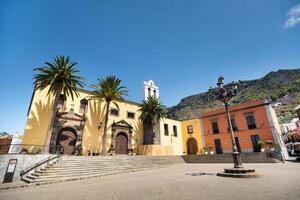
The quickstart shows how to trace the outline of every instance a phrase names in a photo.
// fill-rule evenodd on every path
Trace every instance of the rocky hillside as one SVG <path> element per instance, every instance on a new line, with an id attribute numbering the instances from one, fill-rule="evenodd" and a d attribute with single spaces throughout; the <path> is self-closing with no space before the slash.
<path id="1" fill-rule="evenodd" d="M 231 104 L 233 105 L 256 100 L 259 99 L 266 98 L 270 99 L 274 103 L 281 103 L 281 105 L 274 107 L 279 118 L 282 123 L 288 121 L 294 117 L 296 117 L 296 113 L 293 109 L 296 105 L 300 104 L 300 68 L 294 69 L 281 70 L 274 72 L 273 71 L 261 78 L 253 80 L 239 81 L 238 85 L 239 91 L 238 95 L 234 98 L 232 100 Z M 222 107 L 222 104 L 218 101 L 213 101 L 208 99 L 208 93 L 206 92 L 186 97 L 182 99 L 178 105 L 169 108 L 169 117 L 178 120 L 189 119 L 193 118 L 198 117 L 200 112 L 206 111 Z M 224 86 L 227 87 L 231 87 L 231 83 Z"/>

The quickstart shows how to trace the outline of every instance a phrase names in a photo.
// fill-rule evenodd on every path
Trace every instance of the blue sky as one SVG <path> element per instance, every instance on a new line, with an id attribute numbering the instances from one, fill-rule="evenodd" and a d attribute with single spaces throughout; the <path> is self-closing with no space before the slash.
<path id="1" fill-rule="evenodd" d="M 78 68 L 86 79 L 87 85 L 95 83 L 98 77 L 114 74 L 118 76 L 128 88 L 130 92 L 127 98 L 134 101 L 142 101 L 142 81 L 152 79 L 160 86 L 161 100 L 165 105 L 170 106 L 177 104 L 181 98 L 207 90 L 209 86 L 214 85 L 219 75 L 225 76 L 225 81 L 252 79 L 260 77 L 272 70 L 283 68 L 298 68 L 300 63 L 300 8 L 298 0 L 202 0 L 162 0 L 106 0 L 96 1 L 86 0 L 78 1 L 56 0 L 46 1 L 42 0 L 30 1 L 1 0 L 0 5 L 0 89 L 1 93 L 0 104 L 0 131 L 7 131 L 13 133 L 17 131 L 22 133 L 25 127 L 27 110 L 32 92 L 32 84 L 33 68 L 43 66 L 44 61 L 51 61 L 55 55 L 69 55 L 73 61 L 79 61 Z"/>

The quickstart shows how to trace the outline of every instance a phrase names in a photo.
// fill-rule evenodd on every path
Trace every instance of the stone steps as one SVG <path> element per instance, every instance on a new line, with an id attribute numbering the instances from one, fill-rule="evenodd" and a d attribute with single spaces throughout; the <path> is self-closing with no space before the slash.
<path id="1" fill-rule="evenodd" d="M 72 171 L 68 170 L 51 170 L 44 172 L 38 172 L 32 173 L 32 175 L 39 176 L 45 176 L 55 174 L 62 174 L 79 173 L 92 172 L 105 171 L 116 170 L 125 169 L 129 169 L 127 168 L 108 168 L 104 169 L 98 168 L 100 169 L 95 168 L 91 169 L 85 169 L 77 168 L 79 169 L 70 170 Z"/>
<path id="2" fill-rule="evenodd" d="M 48 174 L 36 176 L 37 175 L 33 174 L 27 176 L 25 177 L 31 180 L 34 180 L 39 179 L 37 180 L 48 179 L 56 179 L 58 178 L 63 179 L 71 177 L 74 177 L 74 172 L 72 171 L 70 172 L 64 173 L 60 173 Z M 114 169 L 102 171 L 86 171 L 85 173 L 83 170 L 80 174 L 80 176 L 87 176 L 92 174 L 93 175 L 99 174 L 116 173 L 124 171 L 133 171 L 141 169 L 146 169 L 144 168 L 131 168 L 127 169 L 121 168 L 123 169 Z"/>
<path id="3" fill-rule="evenodd" d="M 172 164 L 195 163 L 232 163 L 232 158 L 231 154 L 221 154 L 217 155 L 206 155 L 184 156 L 106 156 L 62 156 L 58 162 L 52 165 L 37 170 L 33 173 L 27 175 L 21 179 L 27 183 L 36 184 L 42 184 L 65 181 L 78 180 L 88 178 L 97 177 L 127 172 L 143 170 L 161 167 Z M 251 153 L 249 154 L 241 154 L 242 161 L 245 163 L 253 162 L 270 163 L 278 162 L 277 160 L 267 157 L 266 154 L 260 153 Z"/>
<path id="4" fill-rule="evenodd" d="M 133 169 L 137 169 L 142 168 L 144 167 L 137 167 L 131 166 L 133 167 L 130 167 L 108 168 L 103 169 L 103 168 L 84 169 L 78 168 L 71 171 L 67 170 L 50 170 L 42 173 L 36 172 L 31 175 L 40 176 L 46 176 L 54 174 L 58 174 L 60 175 L 74 173 L 81 173 L 79 174 L 85 173 L 100 172 L 122 170 Z M 152 165 L 154 166 L 147 166 L 153 168 L 160 166 L 156 166 Z"/>
<path id="5" fill-rule="evenodd" d="M 140 169 L 130 170 L 126 170 L 110 172 L 100 173 L 95 173 L 87 175 L 81 176 L 69 176 L 57 178 L 41 178 L 33 180 L 32 179 L 24 178 L 22 180 L 27 183 L 39 185 L 42 184 L 54 183 L 66 181 L 70 181 L 86 179 L 98 177 L 110 175 L 124 173 L 139 171 L 150 169 L 153 169 L 151 168 L 138 168 Z"/>
<path id="6" fill-rule="evenodd" d="M 51 168 L 51 170 L 42 171 L 38 171 L 36 172 L 45 173 L 57 172 L 70 171 L 76 171 L 84 169 L 85 170 L 94 170 L 94 169 L 98 170 L 102 170 L 113 169 L 122 168 L 135 167 L 133 166 L 118 166 L 120 167 L 116 166 L 105 166 L 107 167 L 96 166 L 88 167 L 90 166 L 79 167 L 81 166 L 76 166 L 71 169 L 62 167 Z"/>
<path id="7" fill-rule="evenodd" d="M 68 164 L 75 164 L 73 163 L 79 164 L 96 163 L 98 164 L 100 162 L 104 164 L 119 163 L 123 164 L 124 163 L 141 163 L 139 162 L 146 163 L 156 163 L 160 162 L 163 163 L 178 162 L 177 160 L 171 161 L 172 160 L 167 161 L 163 160 L 159 159 L 161 160 L 149 160 L 151 161 L 143 160 L 132 160 L 128 161 L 124 160 L 113 161 L 115 160 L 105 161 L 100 160 L 98 161 L 66 161 L 68 162 L 64 161 L 59 162 L 59 164 L 63 164 L 61 163 Z"/>
<path id="8" fill-rule="evenodd" d="M 98 156 L 89 157 L 85 156 L 62 156 L 58 163 L 37 170 L 33 173 L 29 174 L 22 178 L 22 180 L 28 183 L 33 184 L 44 184 L 48 183 L 66 181 L 83 179 L 121 173 L 143 170 L 161 167 L 171 164 L 179 164 L 184 163 L 183 159 L 179 156 L 114 156 L 110 157 Z"/>

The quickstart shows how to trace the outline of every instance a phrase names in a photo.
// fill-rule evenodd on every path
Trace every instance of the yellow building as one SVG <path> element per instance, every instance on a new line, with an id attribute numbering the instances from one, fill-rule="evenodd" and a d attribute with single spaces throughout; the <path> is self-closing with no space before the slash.
<path id="1" fill-rule="evenodd" d="M 204 141 L 203 136 L 202 125 L 201 120 L 196 118 L 197 119 L 186 120 L 181 122 L 182 134 L 182 140 L 183 154 L 193 155 L 194 154 L 201 154 L 203 153 Z"/>
<path id="2" fill-rule="evenodd" d="M 93 100 L 91 101 L 87 101 L 88 95 L 91 92 L 79 89 L 79 95 L 73 102 L 71 98 L 61 96 L 59 104 L 60 109 L 56 116 L 56 120 L 50 142 L 51 147 L 63 146 L 65 153 L 72 154 L 77 151 L 82 151 L 83 154 L 92 153 L 99 153 L 101 148 L 105 110 L 104 109 L 104 103 L 99 103 Z M 139 119 L 138 104 L 130 101 L 118 101 L 119 110 L 112 106 L 111 105 L 108 124 L 107 145 L 107 150 L 113 153 L 115 150 L 120 151 L 126 151 L 129 153 L 136 152 L 138 143 L 142 144 L 142 141 L 138 141 L 139 135 L 142 135 L 142 124 Z M 45 145 L 46 135 L 50 121 L 50 114 L 52 110 L 53 97 L 46 96 L 47 90 L 41 91 L 39 90 L 34 93 L 29 110 L 27 123 L 25 128 L 24 137 L 22 143 L 24 144 Z M 127 140 L 127 148 L 123 147 L 119 149 L 113 148 L 120 143 L 122 145 L 126 143 Z M 52 149 L 52 151 L 56 151 L 58 149 Z"/>
<path id="3" fill-rule="evenodd" d="M 61 152 L 65 154 L 79 154 L 77 155 L 99 154 L 102 147 L 102 136 L 104 127 L 105 103 L 100 103 L 93 100 L 87 101 L 90 91 L 79 89 L 79 96 L 72 99 L 61 95 L 59 103 L 59 110 L 57 114 L 51 137 L 49 152 L 54 153 Z M 118 102 L 119 110 L 111 104 L 109 116 L 106 146 L 107 152 L 112 155 L 117 154 L 129 154 L 158 155 L 182 155 L 182 146 L 181 125 L 179 121 L 167 119 L 160 121 L 160 130 L 159 134 L 160 140 L 156 145 L 143 145 L 143 124 L 139 117 L 139 103 L 124 100 Z M 45 145 L 46 135 L 50 121 L 53 102 L 53 97 L 47 95 L 47 90 L 41 91 L 37 90 L 33 94 L 28 113 L 28 117 L 22 142 L 24 148 L 28 151 L 43 151 L 43 145 Z M 166 135 L 165 124 L 168 126 L 168 135 Z M 35 146 L 34 150 L 26 147 L 32 147 L 33 144 Z"/>

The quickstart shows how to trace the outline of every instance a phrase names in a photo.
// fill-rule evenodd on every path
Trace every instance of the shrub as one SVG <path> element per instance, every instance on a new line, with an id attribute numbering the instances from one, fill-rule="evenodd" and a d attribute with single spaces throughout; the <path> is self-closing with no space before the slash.
<path id="1" fill-rule="evenodd" d="M 264 144 L 265 143 L 261 140 L 260 140 L 256 143 L 262 147 Z"/>
<path id="2" fill-rule="evenodd" d="M 273 140 L 268 140 L 267 139 L 266 144 L 271 145 L 272 145 L 274 144 Z"/>

